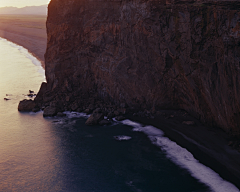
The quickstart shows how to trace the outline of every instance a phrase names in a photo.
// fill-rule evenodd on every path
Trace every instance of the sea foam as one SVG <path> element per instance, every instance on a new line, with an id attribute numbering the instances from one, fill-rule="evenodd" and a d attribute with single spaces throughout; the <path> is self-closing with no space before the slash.
<path id="1" fill-rule="evenodd" d="M 86 114 L 87 113 L 81 113 L 75 112 L 65 111 L 64 114 L 66 114 L 67 118 L 80 118 L 81 117 L 88 118 L 91 116 Z"/>
<path id="2" fill-rule="evenodd" d="M 120 141 L 124 141 L 129 140 L 132 138 L 130 136 L 120 135 L 116 136 L 114 136 L 114 139 Z"/>
<path id="3" fill-rule="evenodd" d="M 218 174 L 208 167 L 202 164 L 197 160 L 195 159 L 191 153 L 166 137 L 164 137 L 164 132 L 159 129 L 155 127 L 151 126 L 143 126 L 140 124 L 129 120 L 125 120 L 121 122 L 132 127 L 133 127 L 133 131 L 139 131 L 144 133 L 148 136 L 152 143 L 156 145 L 162 149 L 166 154 L 166 156 L 179 166 L 184 168 L 188 170 L 192 176 L 208 186 L 212 191 L 217 192 L 224 192 L 228 191 L 235 192 L 239 192 L 239 190 L 236 186 L 229 182 L 222 179 Z"/>

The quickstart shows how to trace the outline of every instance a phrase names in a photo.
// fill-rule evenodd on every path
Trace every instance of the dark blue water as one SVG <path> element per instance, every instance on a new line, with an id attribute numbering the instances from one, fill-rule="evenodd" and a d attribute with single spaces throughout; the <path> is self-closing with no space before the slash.
<path id="1" fill-rule="evenodd" d="M 39 67 L 39 62 L 35 61 L 24 49 L 1 39 L 0 40 L 0 153 L 0 191 L 75 191 L 90 192 L 94 191 L 105 192 L 126 192 L 130 191 L 145 192 L 184 192 L 229 191 L 238 191 L 233 185 L 222 180 L 218 175 L 199 163 L 187 151 L 163 136 L 162 132 L 150 127 L 143 127 L 130 121 L 119 123 L 114 122 L 111 126 L 85 126 L 86 117 L 82 114 L 68 113 L 66 118 L 43 118 L 41 113 L 18 113 L 17 108 L 18 102 L 25 98 L 29 89 L 37 91 L 44 78 Z M 118 141 L 113 136 L 127 135 L 132 139 Z M 7 96 L 9 101 L 2 100 Z"/>
<path id="2" fill-rule="evenodd" d="M 185 170 L 176 165 L 167 158 L 164 152 L 152 144 L 146 135 L 140 132 L 133 132 L 132 127 L 120 124 L 110 126 L 98 127 L 100 126 L 89 127 L 84 125 L 86 119 L 73 119 L 64 120 L 53 124 L 53 131 L 56 133 L 59 158 L 61 166 L 61 179 L 65 181 L 64 190 L 77 191 L 78 189 L 89 191 L 159 191 L 208 191 L 208 187 L 202 184 L 195 179 Z M 125 141 L 118 141 L 114 139 L 114 136 L 125 134 L 133 139 Z M 63 122 L 68 125 L 63 127 Z"/>

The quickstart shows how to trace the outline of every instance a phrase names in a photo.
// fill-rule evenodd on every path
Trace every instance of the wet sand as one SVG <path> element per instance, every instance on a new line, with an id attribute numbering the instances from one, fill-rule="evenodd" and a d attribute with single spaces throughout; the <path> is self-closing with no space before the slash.
<path id="1" fill-rule="evenodd" d="M 46 48 L 47 43 L 46 24 L 46 16 L 26 15 L 0 15 L 0 37 L 4 38 L 19 45 L 24 47 L 42 62 L 43 67 L 45 66 L 44 63 L 44 56 Z"/>

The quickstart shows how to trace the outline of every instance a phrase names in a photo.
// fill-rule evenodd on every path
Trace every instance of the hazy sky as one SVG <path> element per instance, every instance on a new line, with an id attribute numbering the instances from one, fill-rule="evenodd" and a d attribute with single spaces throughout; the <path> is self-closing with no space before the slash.
<path id="1" fill-rule="evenodd" d="M 50 0 L 0 0 L 0 7 L 4 7 L 8 6 L 19 7 L 32 6 L 36 6 L 41 5 L 48 4 Z"/>

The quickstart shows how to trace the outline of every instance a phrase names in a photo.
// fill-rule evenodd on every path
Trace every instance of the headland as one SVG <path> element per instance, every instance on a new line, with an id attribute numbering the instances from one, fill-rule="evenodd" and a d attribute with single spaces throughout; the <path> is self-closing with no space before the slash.
<path id="1" fill-rule="evenodd" d="M 47 23 L 48 38 L 47 49 L 45 54 L 47 83 L 43 83 L 35 102 L 38 107 L 47 109 L 55 114 L 66 110 L 75 111 L 86 111 L 90 112 L 100 108 L 104 115 L 110 115 L 110 113 L 129 114 L 129 118 L 158 127 L 163 130 L 170 139 L 174 140 L 189 150 L 202 162 L 218 172 L 225 179 L 229 180 L 239 187 L 239 153 L 228 145 L 229 139 L 227 135 L 218 128 L 209 128 L 218 126 L 230 134 L 239 135 L 240 108 L 239 93 L 239 45 L 240 41 L 239 32 L 240 27 L 239 18 L 238 1 L 205 1 L 158 1 L 89 1 L 65 0 L 60 2 L 52 0 L 49 6 L 49 13 Z M 178 114 L 178 109 L 183 109 L 196 118 L 184 116 L 185 112 Z M 163 109 L 174 110 L 164 112 Z M 198 118 L 202 123 L 198 122 Z"/>

